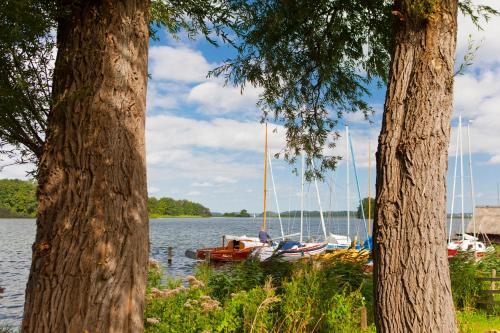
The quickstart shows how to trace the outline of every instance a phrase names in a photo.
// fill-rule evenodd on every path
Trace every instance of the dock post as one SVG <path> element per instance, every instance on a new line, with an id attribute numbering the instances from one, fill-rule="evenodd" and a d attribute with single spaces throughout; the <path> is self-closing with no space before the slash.
<path id="1" fill-rule="evenodd" d="M 367 322 L 367 309 L 364 305 L 361 309 L 361 321 L 360 326 L 362 331 L 367 330 L 368 327 Z"/>
<path id="2" fill-rule="evenodd" d="M 168 265 L 171 265 L 172 263 L 173 253 L 172 248 L 173 247 L 169 246 L 167 252 L 168 252 L 167 255 L 167 259 Z"/>
<path id="3" fill-rule="evenodd" d="M 491 274 L 492 281 L 491 284 L 491 290 L 496 290 L 495 277 L 496 279 L 496 269 L 492 269 Z"/>

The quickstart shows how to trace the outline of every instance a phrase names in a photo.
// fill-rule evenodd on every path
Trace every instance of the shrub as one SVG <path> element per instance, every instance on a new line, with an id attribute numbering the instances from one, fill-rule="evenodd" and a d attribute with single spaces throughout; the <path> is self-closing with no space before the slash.
<path id="1" fill-rule="evenodd" d="M 359 332 L 360 307 L 367 303 L 371 303 L 371 278 L 364 274 L 359 264 L 332 262 L 320 264 L 306 261 L 292 264 L 276 264 L 277 269 L 273 272 L 270 266 L 262 265 L 256 261 L 248 261 L 232 266 L 228 271 L 213 271 L 206 263 L 196 269 L 196 277 L 188 277 L 190 288 L 183 287 L 180 281 L 160 288 L 151 286 L 159 282 L 155 274 L 148 275 L 155 281 L 149 283 L 145 313 L 145 332 L 291 332 Z"/>
<path id="2" fill-rule="evenodd" d="M 449 260 L 450 266 L 450 271 L 452 294 L 455 306 L 459 309 L 464 309 L 468 310 L 476 308 L 479 300 L 483 295 L 483 289 L 485 289 L 485 284 L 477 279 L 477 278 L 485 274 L 484 272 L 474 256 L 467 253 L 460 253 Z"/>

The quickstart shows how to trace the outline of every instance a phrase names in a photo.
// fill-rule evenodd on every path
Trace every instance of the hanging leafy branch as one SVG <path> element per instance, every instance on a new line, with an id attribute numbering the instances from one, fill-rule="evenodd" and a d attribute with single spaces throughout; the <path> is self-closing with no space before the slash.
<path id="1" fill-rule="evenodd" d="M 234 5 L 242 10 L 241 19 L 235 29 L 238 35 L 237 57 L 226 60 L 224 64 L 212 71 L 211 76 L 225 76 L 226 82 L 243 88 L 248 84 L 264 88 L 258 104 L 263 112 L 263 121 L 270 117 L 285 126 L 287 145 L 280 155 L 293 163 L 298 155 L 305 151 L 310 159 L 321 159 L 323 163 L 312 172 L 318 177 L 325 169 L 334 168 L 340 157 L 334 155 L 332 149 L 340 135 L 336 129 L 339 122 L 347 113 L 362 112 L 366 118 L 374 111 L 368 102 L 372 88 L 383 85 L 388 75 L 394 21 L 403 20 L 393 1 L 292 0 L 288 1 L 268 0 L 245 1 L 235 0 Z M 458 7 L 480 28 L 480 24 L 499 12 L 488 6 L 472 4 L 471 0 L 462 0 Z M 439 0 L 422 0 L 411 3 L 411 11 L 418 11 L 420 17 L 424 20 L 439 9 Z M 468 54 L 463 65 L 469 66 L 473 58 Z"/>
<path id="2" fill-rule="evenodd" d="M 56 0 L 16 0 L 0 2 L 0 75 L 0 155 L 14 159 L 14 163 L 38 163 L 44 148 L 46 126 L 51 106 L 52 77 L 56 51 L 55 37 L 57 26 L 57 18 L 71 11 L 66 8 L 58 8 Z M 212 44 L 217 45 L 219 40 L 225 43 L 232 43 L 229 33 L 237 21 L 236 12 L 228 1 L 183 0 L 153 0 L 151 4 L 151 19 L 150 30 L 153 38 L 159 39 L 158 32 L 162 26 L 174 37 L 184 30 L 190 38 L 203 36 Z M 7 165 L 0 162 L 0 168 Z M 78 0 L 68 5 L 78 4 Z"/>
<path id="3" fill-rule="evenodd" d="M 212 76 L 225 76 L 227 82 L 243 88 L 248 84 L 264 88 L 258 104 L 263 112 L 263 121 L 270 116 L 285 126 L 287 146 L 280 154 L 292 163 L 301 152 L 306 152 L 308 157 L 323 160 L 317 171 L 335 167 L 339 157 L 333 155 L 325 147 L 333 148 L 339 135 L 335 130 L 336 126 L 346 113 L 361 112 L 367 117 L 374 111 L 367 101 L 373 85 L 380 85 L 387 79 L 391 44 L 391 8 L 385 1 L 299 0 L 290 1 L 258 0 L 252 2 L 234 1 L 236 7 L 242 10 L 242 18 L 234 30 L 238 33 L 238 53 L 235 58 L 226 60 L 224 64 L 211 72 Z"/>

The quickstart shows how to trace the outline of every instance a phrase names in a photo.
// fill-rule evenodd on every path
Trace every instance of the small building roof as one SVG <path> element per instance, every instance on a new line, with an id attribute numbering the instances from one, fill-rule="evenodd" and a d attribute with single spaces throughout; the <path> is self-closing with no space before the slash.
<path id="1" fill-rule="evenodd" d="M 474 217 L 476 225 L 476 233 L 481 234 L 496 235 L 500 235 L 500 206 L 475 206 L 475 215 Z M 468 233 L 473 233 L 474 231 L 473 219 L 468 225 L 466 231 Z"/>

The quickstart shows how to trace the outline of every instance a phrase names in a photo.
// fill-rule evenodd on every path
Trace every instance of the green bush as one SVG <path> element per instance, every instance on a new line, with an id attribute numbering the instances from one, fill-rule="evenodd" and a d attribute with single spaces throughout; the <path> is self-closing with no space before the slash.
<path id="1" fill-rule="evenodd" d="M 485 275 L 485 271 L 481 268 L 481 264 L 476 259 L 473 255 L 466 253 L 460 253 L 449 260 L 450 266 L 450 273 L 452 293 L 455 306 L 458 309 L 470 310 L 478 307 L 478 302 L 484 295 L 483 291 L 486 287 L 484 282 L 479 281 L 477 278 Z"/>
<path id="2" fill-rule="evenodd" d="M 188 277 L 190 287 L 186 288 L 178 284 L 158 289 L 149 286 L 145 312 L 145 332 L 314 332 L 359 332 L 360 309 L 365 303 L 369 309 L 372 298 L 370 294 L 371 278 L 365 275 L 358 264 L 339 263 L 319 265 L 309 262 L 281 265 L 276 265 L 278 273 L 270 271 L 270 266 L 262 265 L 256 261 L 246 261 L 226 271 L 215 271 L 205 264 L 196 269 L 196 278 Z"/>

